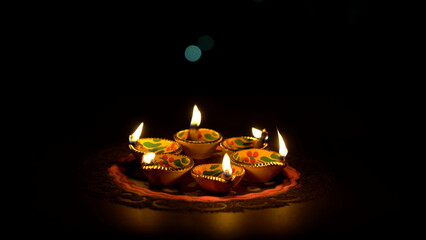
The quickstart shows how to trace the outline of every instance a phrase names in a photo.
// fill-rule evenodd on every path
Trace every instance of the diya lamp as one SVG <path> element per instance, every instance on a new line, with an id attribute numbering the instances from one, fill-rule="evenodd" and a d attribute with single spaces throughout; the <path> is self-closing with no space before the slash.
<path id="1" fill-rule="evenodd" d="M 190 158 L 184 155 L 167 153 L 157 154 L 152 152 L 148 152 L 143 154 L 141 163 L 141 168 L 143 173 L 147 178 L 150 185 L 156 186 L 167 187 L 177 185 L 182 176 L 191 169 L 194 165 L 194 161 Z"/>
<path id="2" fill-rule="evenodd" d="M 182 146 L 178 143 L 174 141 L 166 139 L 160 138 L 140 138 L 143 128 L 144 123 L 142 122 L 139 126 L 134 133 L 129 136 L 129 147 L 136 159 L 141 159 L 144 153 L 151 152 L 160 153 L 164 153 L 179 154 L 182 150 Z"/>
<path id="3" fill-rule="evenodd" d="M 189 129 L 182 130 L 175 133 L 173 137 L 175 141 L 181 145 L 184 153 L 188 156 L 196 160 L 206 159 L 212 156 L 216 149 L 219 145 L 223 138 L 221 134 L 215 130 L 204 128 L 199 128 L 201 121 L 201 113 L 196 105 L 194 105 L 193 112 Z"/>
<path id="4" fill-rule="evenodd" d="M 226 152 L 230 154 L 231 154 L 239 150 L 245 149 L 256 148 L 261 148 L 265 149 L 268 145 L 267 143 L 268 137 L 268 133 L 265 129 L 262 131 L 256 128 L 252 128 L 252 132 L 254 137 L 248 136 L 231 137 L 224 140 L 220 143 L 220 147 Z"/>
<path id="5" fill-rule="evenodd" d="M 243 167 L 246 171 L 243 179 L 249 182 L 260 183 L 264 183 L 269 181 L 279 173 L 288 165 L 285 160 L 285 156 L 287 155 L 288 151 L 285 144 L 283 139 L 278 130 L 277 129 L 279 141 L 279 152 L 277 152 L 270 150 L 254 148 L 250 149 L 245 149 L 237 151 L 231 155 L 231 162 L 236 165 Z"/>
<path id="6" fill-rule="evenodd" d="M 229 155 L 226 152 L 223 158 L 222 163 L 215 163 L 201 164 L 196 166 L 191 170 L 191 174 L 200 187 L 209 193 L 218 194 L 225 194 L 230 192 L 233 188 L 237 186 L 242 179 L 245 173 L 245 168 L 231 164 Z"/>

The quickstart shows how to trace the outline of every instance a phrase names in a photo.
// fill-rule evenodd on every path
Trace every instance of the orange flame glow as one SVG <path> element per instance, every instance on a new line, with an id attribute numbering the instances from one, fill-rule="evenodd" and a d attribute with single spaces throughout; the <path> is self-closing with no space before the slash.
<path id="1" fill-rule="evenodd" d="M 142 162 L 148 164 L 152 163 L 151 162 L 155 157 L 155 153 L 153 152 L 146 152 L 148 153 L 144 153 L 142 157 Z"/>
<path id="2" fill-rule="evenodd" d="M 260 138 L 262 134 L 262 131 L 256 128 L 252 127 L 252 133 L 255 138 Z"/>
<path id="3" fill-rule="evenodd" d="M 226 152 L 223 158 L 222 165 L 223 173 L 224 171 L 225 175 L 227 175 L 231 176 L 232 174 L 232 169 L 230 161 L 230 158 L 228 154 Z"/>
<path id="4" fill-rule="evenodd" d="M 201 121 L 201 113 L 198 108 L 197 105 L 194 105 L 192 117 L 191 122 L 191 126 L 195 126 L 198 127 L 200 125 Z"/>
<path id="5" fill-rule="evenodd" d="M 277 129 L 279 141 L 279 154 L 284 157 L 288 154 L 288 150 L 286 146 L 283 138 L 278 130 L 279 129 Z"/>
<path id="6" fill-rule="evenodd" d="M 134 133 L 129 136 L 129 139 L 131 143 L 133 143 L 137 142 L 140 137 L 142 132 L 143 126 L 144 123 L 142 122 L 135 131 Z"/>

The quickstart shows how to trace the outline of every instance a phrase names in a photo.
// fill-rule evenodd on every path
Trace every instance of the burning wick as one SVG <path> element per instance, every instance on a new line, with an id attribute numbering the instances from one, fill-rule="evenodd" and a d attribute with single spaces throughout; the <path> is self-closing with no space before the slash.
<path id="1" fill-rule="evenodd" d="M 288 153 L 288 150 L 283 139 L 283 138 L 280 133 L 278 129 L 277 129 L 279 141 L 279 158 L 281 161 L 285 161 L 285 158 Z"/>
<path id="2" fill-rule="evenodd" d="M 200 138 L 198 138 L 199 133 L 198 128 L 200 124 L 201 120 L 201 114 L 197 106 L 198 105 L 194 105 L 192 117 L 190 126 L 189 131 L 189 139 L 195 141 L 196 141 Z"/>
<path id="3" fill-rule="evenodd" d="M 265 144 L 268 139 L 268 132 L 264 128 L 261 132 L 259 129 L 253 128 L 252 127 L 252 132 L 255 137 L 259 139 L 254 143 L 254 148 L 262 148 L 264 144 Z"/>
<path id="4" fill-rule="evenodd" d="M 229 172 L 229 170 L 225 170 L 223 174 L 224 175 L 224 179 L 226 180 L 230 180 L 232 176 L 232 173 Z"/>
<path id="5" fill-rule="evenodd" d="M 142 164 L 145 165 L 150 165 L 152 161 L 155 157 L 155 153 L 153 152 L 146 152 L 148 153 L 144 153 L 142 157 Z"/>
<path id="6" fill-rule="evenodd" d="M 231 180 L 232 178 L 232 168 L 230 162 L 230 158 L 228 154 L 226 152 L 223 158 L 222 164 L 223 174 L 225 180 Z"/>
<path id="7" fill-rule="evenodd" d="M 142 122 L 138 127 L 133 134 L 129 135 L 129 143 L 133 145 L 135 145 L 138 141 L 140 137 L 142 132 L 143 126 L 144 123 Z"/>

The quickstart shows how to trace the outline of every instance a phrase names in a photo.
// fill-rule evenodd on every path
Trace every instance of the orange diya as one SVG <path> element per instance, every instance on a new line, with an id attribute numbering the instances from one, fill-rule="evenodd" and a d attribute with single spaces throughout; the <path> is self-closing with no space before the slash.
<path id="1" fill-rule="evenodd" d="M 141 159 L 144 153 L 151 152 L 158 153 L 164 153 L 177 154 L 181 153 L 182 149 L 181 145 L 174 141 L 166 139 L 160 138 L 140 138 L 142 132 L 143 126 L 143 121 L 139 126 L 134 133 L 129 136 L 129 148 L 134 155 L 136 159 Z"/>
<path id="2" fill-rule="evenodd" d="M 190 128 L 176 132 L 173 137 L 175 141 L 181 145 L 184 153 L 188 156 L 196 160 L 199 159 L 206 159 L 211 157 L 219 145 L 223 138 L 221 134 L 214 130 L 206 128 L 198 128 L 201 122 L 201 114 L 196 105 L 194 105 L 194 108 L 191 121 Z"/>
<path id="3" fill-rule="evenodd" d="M 165 187 L 177 185 L 182 176 L 191 169 L 195 165 L 192 159 L 184 155 L 174 154 L 157 154 L 150 152 L 148 153 L 144 153 L 142 159 L 141 163 L 141 167 L 142 171 L 147 178 L 150 185 L 156 186 L 160 186 Z"/>
<path id="4" fill-rule="evenodd" d="M 191 170 L 191 174 L 200 187 L 209 193 L 218 194 L 225 194 L 231 191 L 235 187 L 237 186 L 242 179 L 245 173 L 245 169 L 242 167 L 231 165 L 230 158 L 225 152 L 222 163 L 201 164 L 196 166 Z"/>
<path id="5" fill-rule="evenodd" d="M 255 137 L 247 136 L 233 137 L 225 139 L 220 143 L 220 146 L 222 150 L 230 154 L 231 154 L 237 151 L 245 149 L 257 148 L 261 148 L 263 149 L 267 148 L 268 144 L 267 143 L 268 135 L 265 129 L 262 131 L 258 129 L 254 128 L 252 128 L 252 132 L 254 136 Z"/>
<path id="6" fill-rule="evenodd" d="M 236 165 L 244 168 L 246 171 L 244 178 L 247 182 L 264 183 L 270 181 L 274 177 L 282 171 L 287 165 L 285 158 L 288 152 L 288 151 L 282 138 L 278 130 L 278 132 L 280 147 L 279 152 L 263 149 L 251 148 L 253 149 L 245 149 L 237 151 L 231 155 L 231 162 Z"/>

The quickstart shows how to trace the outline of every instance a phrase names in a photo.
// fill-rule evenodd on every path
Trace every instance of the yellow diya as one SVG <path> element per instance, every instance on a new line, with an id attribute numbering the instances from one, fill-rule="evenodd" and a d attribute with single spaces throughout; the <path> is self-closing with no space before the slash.
<path id="1" fill-rule="evenodd" d="M 144 123 L 142 122 L 134 132 L 133 134 L 129 135 L 129 148 L 132 152 L 136 159 L 140 160 L 144 153 L 151 152 L 159 154 L 162 153 L 178 154 L 181 153 L 182 149 L 181 145 L 174 141 L 166 139 L 160 138 L 140 138 L 143 128 Z"/>
<path id="2" fill-rule="evenodd" d="M 219 145 L 223 138 L 221 134 L 214 130 L 206 128 L 199 128 L 201 121 L 201 113 L 196 105 L 194 105 L 190 126 L 190 128 L 176 132 L 173 137 L 175 141 L 182 145 L 183 151 L 186 155 L 196 160 L 208 159 L 212 156 L 216 149 Z"/>
<path id="3" fill-rule="evenodd" d="M 212 156 L 216 149 L 219 145 L 223 138 L 221 134 L 215 130 L 204 128 L 198 128 L 197 131 L 197 135 L 195 140 L 189 138 L 189 134 L 190 130 L 188 129 L 182 130 L 175 133 L 173 137 L 175 141 L 181 145 L 184 153 L 188 156 L 196 160 L 199 159 L 206 159 Z"/>
<path id="4" fill-rule="evenodd" d="M 220 143 L 220 148 L 221 146 L 222 150 L 230 154 L 231 154 L 237 151 L 245 149 L 249 149 L 254 148 L 254 147 L 259 140 L 258 139 L 258 138 L 247 136 L 242 136 L 238 137 L 233 137 L 225 139 Z M 262 146 L 261 148 L 264 149 L 269 145 L 265 142 Z"/>
<path id="5" fill-rule="evenodd" d="M 149 152 L 153 152 L 158 154 L 167 153 L 173 154 L 177 154 L 181 153 L 182 149 L 182 146 L 178 143 L 174 141 L 166 139 L 160 138 L 139 138 L 135 143 L 131 144 L 128 145 L 130 149 L 137 159 L 140 159 L 144 153 Z"/>

